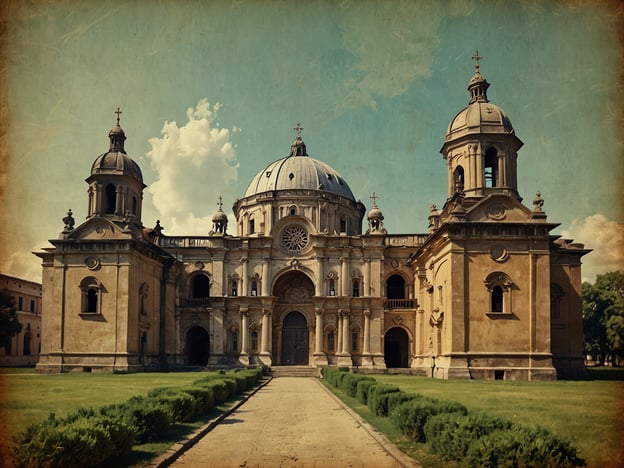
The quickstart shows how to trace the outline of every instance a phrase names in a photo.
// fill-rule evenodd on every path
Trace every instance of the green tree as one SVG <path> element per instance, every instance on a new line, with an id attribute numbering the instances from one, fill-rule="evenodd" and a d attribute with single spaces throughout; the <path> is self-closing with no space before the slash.
<path id="1" fill-rule="evenodd" d="M 0 347 L 6 348 L 4 349 L 9 351 L 11 344 L 11 339 L 13 336 L 21 331 L 22 327 L 18 320 L 16 312 L 15 302 L 15 298 L 5 290 L 0 291 Z"/>
<path id="2" fill-rule="evenodd" d="M 624 272 L 619 271 L 598 275 L 594 284 L 586 283 L 582 284 L 583 308 L 584 340 L 585 352 L 599 359 L 599 364 L 604 364 L 604 360 L 607 356 L 611 356 L 611 362 L 615 365 L 619 359 L 624 358 Z"/>

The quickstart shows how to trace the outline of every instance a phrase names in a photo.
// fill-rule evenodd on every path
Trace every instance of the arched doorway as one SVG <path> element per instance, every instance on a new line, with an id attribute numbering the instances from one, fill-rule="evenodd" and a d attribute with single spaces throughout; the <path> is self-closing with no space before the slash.
<path id="1" fill-rule="evenodd" d="M 387 368 L 407 368 L 409 363 L 409 338 L 405 330 L 399 327 L 393 327 L 386 332 L 384 339 L 384 353 L 385 363 Z"/>
<path id="2" fill-rule="evenodd" d="M 288 314 L 284 319 L 282 331 L 282 342 L 281 365 L 308 365 L 309 347 L 309 342 L 307 322 L 303 314 L 295 311 Z"/>
<path id="3" fill-rule="evenodd" d="M 198 326 L 194 326 L 186 333 L 186 364 L 194 366 L 204 366 L 207 364 L 209 356 L 209 333 L 202 327 Z"/>

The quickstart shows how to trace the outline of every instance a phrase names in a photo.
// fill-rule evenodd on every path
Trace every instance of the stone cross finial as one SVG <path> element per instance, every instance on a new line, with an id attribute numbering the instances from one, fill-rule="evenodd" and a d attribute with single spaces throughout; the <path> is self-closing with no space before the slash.
<path id="1" fill-rule="evenodd" d="M 473 56 L 472 57 L 473 60 L 475 60 L 475 71 L 478 72 L 479 72 L 479 60 L 485 58 L 482 56 L 480 56 L 478 50 L 476 50 L 476 54 Z"/>
<path id="2" fill-rule="evenodd" d="M 368 198 L 371 198 L 373 201 L 373 206 L 376 207 L 377 207 L 376 201 L 378 198 L 382 198 L 379 195 L 374 192 L 373 192 L 371 196 Z"/>
<path id="3" fill-rule="evenodd" d="M 297 132 L 297 136 L 300 137 L 302 132 L 304 128 L 302 127 L 301 126 L 299 122 L 298 122 L 296 127 L 292 128 Z"/>
<path id="4" fill-rule="evenodd" d="M 218 198 L 218 202 L 217 204 L 219 208 L 219 210 L 222 210 L 223 203 L 222 200 L 223 199 L 221 195 L 220 194 Z"/>
<path id="5" fill-rule="evenodd" d="M 119 126 L 120 122 L 120 115 L 122 112 L 119 107 L 118 107 L 116 111 L 113 113 L 117 114 L 117 126 Z"/>

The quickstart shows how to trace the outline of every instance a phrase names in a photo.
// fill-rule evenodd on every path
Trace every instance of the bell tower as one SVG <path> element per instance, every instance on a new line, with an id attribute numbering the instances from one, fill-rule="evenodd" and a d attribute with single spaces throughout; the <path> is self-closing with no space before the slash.
<path id="1" fill-rule="evenodd" d="M 140 168 L 126 153 L 124 146 L 126 138 L 124 131 L 120 126 L 120 117 L 121 111 L 117 107 L 117 120 L 116 125 L 109 133 L 110 146 L 108 151 L 97 158 L 92 166 L 90 176 L 85 180 L 89 185 L 88 191 L 89 195 L 88 218 L 97 217 L 105 217 L 115 221 L 135 224 L 141 227 L 141 213 L 144 185 Z"/>
<path id="2" fill-rule="evenodd" d="M 488 100 L 487 91 L 490 85 L 480 73 L 479 60 L 483 58 L 477 52 L 472 58 L 475 62 L 475 73 L 470 82 L 468 88 L 470 98 L 468 106 L 458 113 L 450 123 L 441 152 L 447 163 L 448 177 L 448 199 L 453 198 L 455 194 L 464 193 L 464 206 L 468 207 L 490 194 L 504 194 L 521 200 L 517 188 L 517 152 L 523 145 L 522 141 L 517 137 L 509 119 L 503 110 Z"/>

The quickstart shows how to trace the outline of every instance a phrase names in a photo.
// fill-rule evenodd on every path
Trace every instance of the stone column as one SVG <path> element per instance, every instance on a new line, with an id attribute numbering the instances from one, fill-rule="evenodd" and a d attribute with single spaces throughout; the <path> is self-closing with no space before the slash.
<path id="1" fill-rule="evenodd" d="M 349 346 L 350 340 L 349 312 L 343 312 L 343 326 L 342 333 L 343 331 L 342 348 L 342 354 L 350 354 Z"/>
<path id="2" fill-rule="evenodd" d="M 103 209 L 103 190 L 102 184 L 98 183 L 96 185 L 96 203 L 94 215 L 99 215 L 102 213 Z"/>
<path id="3" fill-rule="evenodd" d="M 340 356 L 342 352 L 342 338 L 343 334 L 342 333 L 343 319 L 342 315 L 343 315 L 341 310 L 339 310 L 337 314 L 337 319 L 336 342 L 336 356 Z"/>
<path id="4" fill-rule="evenodd" d="M 248 261 L 247 257 L 243 257 L 240 261 L 242 265 L 242 274 L 241 279 L 240 290 L 238 293 L 239 296 L 249 296 L 248 285 Z"/>
<path id="5" fill-rule="evenodd" d="M 272 363 L 271 355 L 270 350 L 270 340 L 271 318 L 271 311 L 263 308 L 262 323 L 261 346 L 260 359 L 262 363 L 270 367 Z"/>
<path id="6" fill-rule="evenodd" d="M 363 313 L 364 319 L 364 334 L 363 339 L 362 362 L 362 367 L 372 367 L 374 363 L 370 351 L 370 317 L 371 313 L 370 309 L 365 309 Z"/>
<path id="7" fill-rule="evenodd" d="M 348 257 L 343 256 L 340 257 L 341 267 L 341 280 L 340 284 L 341 284 L 340 296 L 345 296 L 349 295 L 349 290 L 348 283 L 349 277 L 348 269 L 349 271 L 348 264 Z"/>
<path id="8" fill-rule="evenodd" d="M 249 310 L 245 307 L 240 307 L 241 321 L 241 351 L 239 357 L 239 362 L 243 365 L 249 365 L 249 357 L 247 352 L 248 348 L 248 318 Z"/>
<path id="9" fill-rule="evenodd" d="M 323 309 L 317 307 L 315 310 L 315 349 L 313 357 L 314 359 L 314 364 L 317 366 L 324 365 L 328 365 L 327 357 L 323 349 L 323 340 L 324 336 L 323 329 Z"/>
<path id="10" fill-rule="evenodd" d="M 343 367 L 352 367 L 352 362 L 349 347 L 350 340 L 349 313 L 347 312 L 342 312 L 342 330 L 341 351 L 338 358 L 338 366 Z"/>
<path id="11" fill-rule="evenodd" d="M 211 340 L 212 352 L 209 357 L 208 366 L 223 364 L 224 358 L 224 343 L 226 340 L 226 331 L 224 328 L 224 311 L 220 309 L 215 309 L 210 314 L 211 318 L 210 323 Z"/>
<path id="12" fill-rule="evenodd" d="M 117 215 L 123 215 L 122 209 L 123 210 L 122 204 L 123 196 L 122 187 L 117 185 L 116 192 L 115 209 L 114 214 Z"/>
<path id="13" fill-rule="evenodd" d="M 261 282 L 262 280 L 261 295 L 264 297 L 270 296 L 270 290 L 269 285 L 270 287 L 269 268 L 269 257 L 264 257 L 262 265 L 262 277 Z"/>

